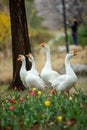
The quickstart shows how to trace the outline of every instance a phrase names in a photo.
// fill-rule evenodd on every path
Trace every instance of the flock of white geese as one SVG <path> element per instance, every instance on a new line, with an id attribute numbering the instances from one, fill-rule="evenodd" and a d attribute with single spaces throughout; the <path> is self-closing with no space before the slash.
<path id="1" fill-rule="evenodd" d="M 46 87 L 53 88 L 58 91 L 64 91 L 69 92 L 70 89 L 74 86 L 77 81 L 77 77 L 70 64 L 70 59 L 76 55 L 77 55 L 77 51 L 76 50 L 72 51 L 67 54 L 66 53 L 65 62 L 65 67 L 66 73 L 62 75 L 52 69 L 51 61 L 50 50 L 49 46 L 45 43 L 42 43 L 41 46 L 45 49 L 46 55 L 46 62 L 40 74 L 37 71 L 35 67 L 35 62 L 34 58 L 30 52 L 28 55 L 26 55 L 28 58 L 29 62 L 31 62 L 32 66 L 30 70 L 27 71 L 26 66 L 26 59 L 24 55 L 19 54 L 17 60 L 22 62 L 22 64 L 20 70 L 20 78 L 22 82 L 25 87 L 30 89 L 35 88 L 42 89 L 42 90 Z"/>

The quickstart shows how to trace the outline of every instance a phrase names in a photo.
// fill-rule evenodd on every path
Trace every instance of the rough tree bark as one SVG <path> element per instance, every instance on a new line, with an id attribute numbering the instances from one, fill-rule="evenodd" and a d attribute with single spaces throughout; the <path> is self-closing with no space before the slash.
<path id="1" fill-rule="evenodd" d="M 15 86 L 18 88 L 23 89 L 24 89 L 24 87 L 20 79 L 19 73 L 21 65 L 21 63 L 17 62 L 18 53 L 19 54 L 23 54 L 25 55 L 29 53 L 30 52 L 31 52 L 30 40 L 29 39 L 28 30 L 26 16 L 25 5 L 24 0 L 9 0 L 9 6 L 10 14 L 11 24 L 12 40 L 12 49 L 13 65 L 13 77 L 10 87 L 11 88 Z M 30 69 L 31 65 L 26 59 L 27 70 L 28 69 Z"/>

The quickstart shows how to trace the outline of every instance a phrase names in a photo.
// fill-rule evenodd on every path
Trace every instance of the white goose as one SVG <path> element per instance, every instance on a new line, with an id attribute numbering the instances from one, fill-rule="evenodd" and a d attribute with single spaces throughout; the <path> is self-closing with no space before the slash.
<path id="1" fill-rule="evenodd" d="M 19 54 L 17 60 L 18 61 L 22 61 L 22 65 L 21 66 L 19 76 L 20 74 L 20 78 L 24 86 L 27 87 L 25 80 L 26 74 L 27 76 L 26 64 L 26 60 L 24 55 Z"/>
<path id="2" fill-rule="evenodd" d="M 53 70 L 52 69 L 51 63 L 50 50 L 49 46 L 48 46 L 45 42 L 41 44 L 41 47 L 44 47 L 46 52 L 46 62 L 44 67 L 41 72 L 41 77 L 48 87 L 51 87 L 51 85 L 49 81 L 49 80 L 53 80 L 59 77 L 61 75 L 59 73 Z"/>
<path id="3" fill-rule="evenodd" d="M 40 78 L 39 74 L 35 68 L 35 65 L 34 58 L 30 52 L 28 55 L 25 55 L 29 58 L 28 59 L 32 64 L 31 70 L 29 70 L 25 79 L 27 86 L 30 86 L 30 88 L 35 88 L 33 87 L 40 89 L 44 89 L 46 86 L 42 79 Z"/>
<path id="4" fill-rule="evenodd" d="M 58 78 L 53 81 L 50 80 L 50 82 L 53 84 L 51 85 L 57 89 L 55 90 L 66 91 L 69 93 L 69 89 L 74 86 L 77 80 L 77 77 L 70 64 L 69 60 L 76 55 L 77 55 L 77 52 L 75 51 L 71 51 L 73 52 L 70 52 L 66 55 L 65 60 L 65 66 L 66 74 L 64 75 L 59 76 Z"/>

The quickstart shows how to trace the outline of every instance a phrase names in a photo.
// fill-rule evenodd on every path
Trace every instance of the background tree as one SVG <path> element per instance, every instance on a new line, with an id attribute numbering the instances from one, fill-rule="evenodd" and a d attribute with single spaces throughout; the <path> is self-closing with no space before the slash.
<path id="1" fill-rule="evenodd" d="M 30 40 L 29 39 L 28 33 L 27 22 L 26 18 L 25 5 L 24 0 L 9 0 L 9 6 L 10 12 L 11 24 L 12 40 L 12 48 L 13 64 L 13 79 L 11 85 L 11 87 L 14 87 L 15 86 L 19 88 L 24 89 L 24 87 L 20 79 L 19 73 L 21 65 L 21 63 L 17 62 L 17 60 L 18 54 L 22 54 L 26 55 L 27 53 L 31 52 Z M 27 69 L 30 69 L 30 65 L 28 61 L 26 61 L 27 63 Z"/>
<path id="2" fill-rule="evenodd" d="M 35 7 L 37 11 L 38 16 L 42 16 L 40 17 L 44 18 L 43 23 L 44 26 L 49 28 L 50 29 L 58 29 L 62 27 L 63 21 L 63 9 L 62 0 L 54 0 L 56 1 L 52 0 L 34 0 Z M 73 17 L 76 17 L 77 18 L 79 22 L 85 22 L 86 24 L 87 20 L 87 8 L 86 10 L 87 4 L 87 0 L 65 0 L 66 13 L 67 19 L 67 20 L 71 21 Z"/>

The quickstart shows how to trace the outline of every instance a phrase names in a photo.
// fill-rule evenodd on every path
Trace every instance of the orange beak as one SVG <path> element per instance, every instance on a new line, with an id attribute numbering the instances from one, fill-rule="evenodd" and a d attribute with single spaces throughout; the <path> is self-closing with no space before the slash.
<path id="1" fill-rule="evenodd" d="M 44 41 L 42 44 L 41 42 L 41 47 L 45 47 L 46 45 L 46 43 Z"/>
<path id="2" fill-rule="evenodd" d="M 74 56 L 78 55 L 77 50 L 74 50 Z"/>
<path id="3" fill-rule="evenodd" d="M 17 61 L 21 61 L 21 55 L 19 53 L 17 60 Z"/>
<path id="4" fill-rule="evenodd" d="M 30 58 L 30 54 L 29 52 L 26 56 L 26 57 Z"/>

